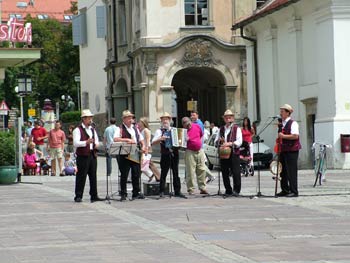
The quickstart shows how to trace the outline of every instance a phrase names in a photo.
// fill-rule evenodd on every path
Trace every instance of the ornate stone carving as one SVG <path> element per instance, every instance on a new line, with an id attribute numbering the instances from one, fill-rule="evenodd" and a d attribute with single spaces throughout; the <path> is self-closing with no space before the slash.
<path id="1" fill-rule="evenodd" d="M 187 67 L 191 66 L 200 67 L 212 67 L 217 64 L 217 61 L 213 58 L 213 54 L 211 48 L 211 42 L 207 40 L 199 38 L 200 39 L 193 40 L 186 44 L 185 49 L 185 53 L 182 59 L 179 64 L 183 66 L 187 66 Z"/>
<path id="2" fill-rule="evenodd" d="M 158 66 L 156 63 L 152 62 L 151 63 L 147 63 L 145 66 L 145 69 L 147 73 L 147 75 L 155 75 L 157 74 Z"/>

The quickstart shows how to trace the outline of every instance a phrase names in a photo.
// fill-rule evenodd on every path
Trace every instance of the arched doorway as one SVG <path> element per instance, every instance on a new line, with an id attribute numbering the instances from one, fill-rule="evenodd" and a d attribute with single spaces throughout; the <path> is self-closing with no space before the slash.
<path id="1" fill-rule="evenodd" d="M 200 118 L 203 122 L 206 120 L 217 124 L 221 122 L 221 117 L 226 108 L 225 90 L 224 88 L 226 83 L 224 77 L 221 72 L 215 69 L 207 67 L 190 67 L 178 71 L 174 76 L 172 80 L 172 85 L 176 93 L 177 109 L 177 114 L 178 120 L 185 116 L 189 116 L 189 112 L 187 110 L 187 102 L 191 100 L 197 101 L 197 108 Z"/>
<path id="2" fill-rule="evenodd" d="M 116 86 L 114 87 L 113 88 L 112 97 L 112 101 L 113 115 L 118 121 L 121 120 L 122 112 L 128 108 L 128 104 L 127 85 L 125 79 L 119 79 Z"/>

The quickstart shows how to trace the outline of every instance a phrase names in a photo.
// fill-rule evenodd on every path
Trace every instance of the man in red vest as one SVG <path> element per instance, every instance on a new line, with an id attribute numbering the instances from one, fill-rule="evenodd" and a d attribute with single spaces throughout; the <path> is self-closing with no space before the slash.
<path id="1" fill-rule="evenodd" d="M 121 197 L 120 201 L 126 200 L 127 194 L 127 180 L 130 169 L 131 169 L 131 173 L 132 185 L 133 188 L 132 193 L 132 199 L 143 199 L 144 197 L 141 192 L 140 179 L 141 173 L 139 160 L 141 159 L 137 155 L 137 160 L 131 160 L 128 155 L 123 153 L 119 153 L 117 158 L 119 169 L 121 174 L 120 179 L 121 192 L 120 193 Z M 114 142 L 123 142 L 131 145 L 134 144 L 138 146 L 144 153 L 144 139 L 138 128 L 133 124 L 133 120 L 134 116 L 129 110 L 125 110 L 122 114 L 122 125 L 116 128 L 114 135 Z"/>
<path id="2" fill-rule="evenodd" d="M 229 109 L 224 112 L 223 118 L 226 125 L 220 127 L 219 131 L 215 139 L 215 144 L 221 147 L 225 147 L 229 150 L 226 157 L 220 156 L 219 155 L 223 181 L 226 190 L 225 193 L 226 196 L 239 196 L 241 189 L 241 179 L 240 168 L 239 149 L 242 143 L 242 133 L 240 127 L 234 123 L 234 113 Z M 230 180 L 230 173 L 233 177 L 233 190 L 232 188 Z"/>
<path id="3" fill-rule="evenodd" d="M 82 110 L 81 116 L 82 122 L 78 127 L 73 130 L 73 144 L 76 149 L 76 153 L 77 157 L 76 159 L 78 171 L 76 176 L 75 187 L 75 195 L 74 202 L 82 202 L 82 201 L 87 174 L 89 176 L 90 188 L 90 198 L 91 202 L 99 201 L 103 201 L 104 199 L 99 198 L 97 192 L 97 180 L 96 176 L 97 164 L 97 159 L 96 150 L 99 143 L 98 136 L 96 130 L 92 126 L 92 117 L 94 116 L 89 109 Z"/>
<path id="4" fill-rule="evenodd" d="M 281 180 L 281 187 L 282 191 L 276 195 L 278 196 L 295 197 L 298 197 L 297 167 L 299 150 L 301 149 L 301 145 L 299 139 L 299 126 L 297 122 L 291 119 L 290 115 L 293 113 L 293 109 L 290 104 L 285 104 L 280 107 L 280 115 L 282 119 L 282 132 L 279 133 L 278 136 L 282 141 L 281 147 L 280 160 L 282 165 Z"/>

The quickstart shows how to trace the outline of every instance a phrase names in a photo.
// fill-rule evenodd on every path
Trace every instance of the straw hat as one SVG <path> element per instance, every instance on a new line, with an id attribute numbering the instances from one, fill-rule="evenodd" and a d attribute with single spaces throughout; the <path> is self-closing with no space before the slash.
<path id="1" fill-rule="evenodd" d="M 161 117 L 160 115 L 161 120 L 163 118 L 167 118 L 171 119 L 172 117 L 168 112 L 164 112 L 164 113 Z"/>
<path id="2" fill-rule="evenodd" d="M 89 109 L 88 109 L 84 109 L 83 111 L 82 109 L 81 118 L 86 117 L 91 117 L 95 115 L 93 114 L 92 113 Z"/>
<path id="3" fill-rule="evenodd" d="M 133 115 L 129 110 L 124 110 L 122 113 L 122 117 L 123 119 L 127 117 L 134 117 L 134 113 Z"/>
<path id="4" fill-rule="evenodd" d="M 234 116 L 234 114 L 231 110 L 227 109 L 224 113 L 223 117 L 228 116 Z"/>
<path id="5" fill-rule="evenodd" d="M 280 109 L 284 109 L 290 112 L 291 114 L 293 111 L 293 110 L 292 106 L 288 104 L 285 104 L 281 106 Z"/>

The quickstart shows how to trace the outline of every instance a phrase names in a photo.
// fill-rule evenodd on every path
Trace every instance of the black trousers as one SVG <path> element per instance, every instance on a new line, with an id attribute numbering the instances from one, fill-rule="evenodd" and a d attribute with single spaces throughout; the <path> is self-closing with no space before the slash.
<path id="1" fill-rule="evenodd" d="M 225 194 L 231 194 L 233 193 L 230 180 L 230 174 L 232 174 L 233 178 L 233 189 L 236 193 L 240 193 L 241 189 L 241 180 L 240 167 L 240 163 L 239 156 L 233 153 L 232 152 L 229 159 L 220 159 L 220 163 L 221 167 L 223 182 L 226 190 Z"/>
<path id="2" fill-rule="evenodd" d="M 135 197 L 139 195 L 140 191 L 140 181 L 141 171 L 140 164 L 131 161 L 127 159 L 126 160 L 127 155 L 119 155 L 119 157 L 117 157 L 118 164 L 121 175 L 120 182 L 121 192 L 121 196 L 127 196 L 127 180 L 130 169 L 131 169 L 131 173 L 132 185 L 133 189 L 132 192 L 132 196 Z"/>
<path id="3" fill-rule="evenodd" d="M 97 181 L 96 176 L 97 164 L 97 160 L 92 153 L 88 156 L 77 156 L 76 160 L 78 171 L 76 175 L 75 184 L 75 197 L 78 198 L 82 198 L 83 196 L 87 175 L 89 176 L 90 189 L 89 193 L 92 199 L 97 197 L 98 196 L 97 191 Z"/>
<path id="4" fill-rule="evenodd" d="M 178 171 L 179 161 L 179 154 L 177 153 L 171 153 L 167 154 L 161 154 L 160 165 L 161 169 L 160 186 L 160 192 L 164 192 L 166 180 L 167 175 L 170 168 L 172 169 L 173 185 L 175 194 L 178 195 L 181 191 L 181 184 Z"/>
<path id="5" fill-rule="evenodd" d="M 280 161 L 282 165 L 281 180 L 281 187 L 282 191 L 287 193 L 292 192 L 290 193 L 298 194 L 297 166 L 298 158 L 299 151 L 295 151 L 293 152 L 282 152 L 280 155 Z"/>

